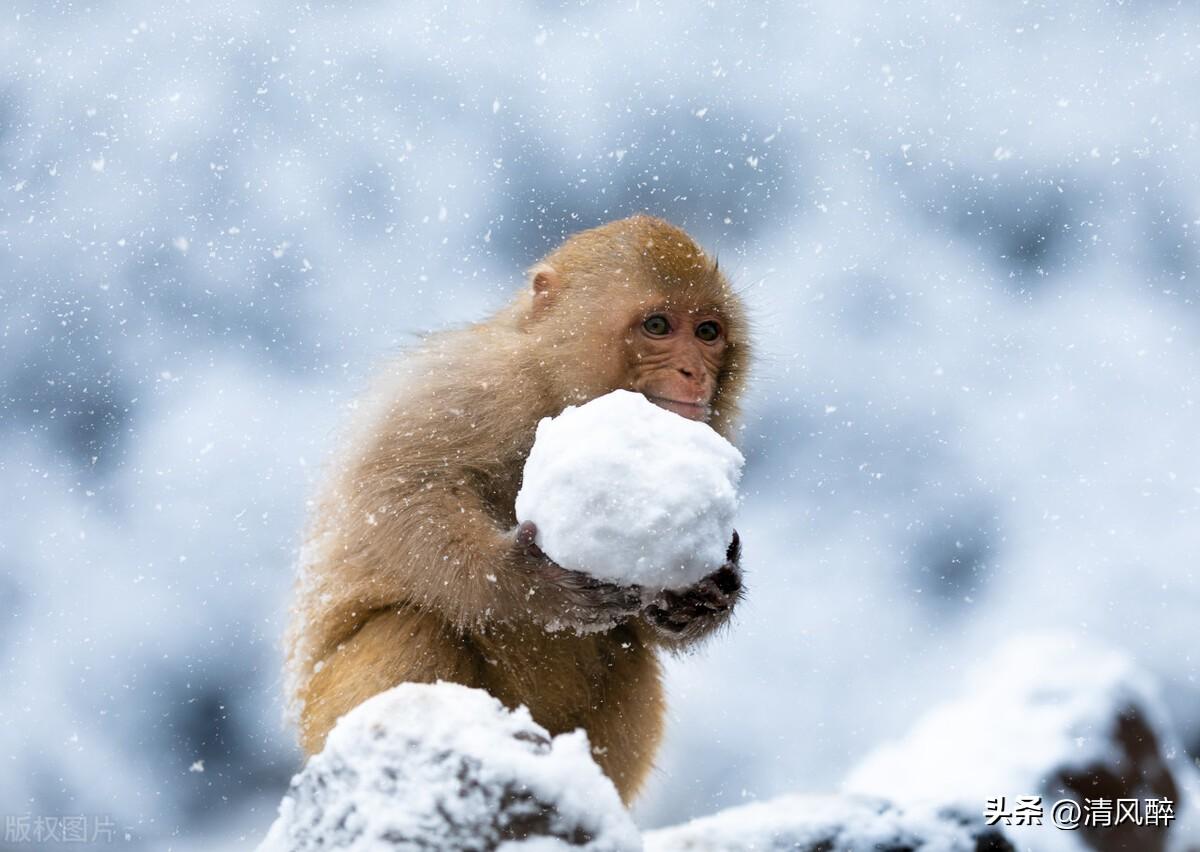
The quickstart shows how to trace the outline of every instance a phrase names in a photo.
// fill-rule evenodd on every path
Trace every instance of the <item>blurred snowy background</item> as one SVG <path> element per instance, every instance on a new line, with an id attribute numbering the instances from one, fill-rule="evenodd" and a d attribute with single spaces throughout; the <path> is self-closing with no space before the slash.
<path id="1" fill-rule="evenodd" d="M 422 330 L 473 321 L 507 300 L 528 265 L 570 231 L 642 210 L 668 217 L 717 251 L 755 309 L 762 353 L 745 431 L 747 500 L 740 516 L 750 594 L 734 631 L 699 655 L 670 664 L 673 719 L 658 778 L 634 815 L 650 827 L 781 792 L 837 788 L 849 766 L 959 688 L 964 669 L 1003 639 L 1027 627 L 1062 627 L 1119 645 L 1160 678 L 1170 710 L 1193 753 L 1200 751 L 1200 242 L 1200 7 L 1186 2 L 871 2 L 278 3 L 5 0 L 0 14 L 0 813 L 111 814 L 138 849 L 242 848 L 262 835 L 299 757 L 281 721 L 279 639 L 306 496 L 348 402 L 378 359 Z"/>

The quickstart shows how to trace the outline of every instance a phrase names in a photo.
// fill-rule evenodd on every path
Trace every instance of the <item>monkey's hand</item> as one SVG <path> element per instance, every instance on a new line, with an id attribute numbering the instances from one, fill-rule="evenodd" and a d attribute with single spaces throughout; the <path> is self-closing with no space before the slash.
<path id="1" fill-rule="evenodd" d="M 541 606 L 534 609 L 542 613 L 541 621 L 549 628 L 571 627 L 580 633 L 606 630 L 635 616 L 645 604 L 644 591 L 639 586 L 625 586 L 602 581 L 583 573 L 563 568 L 548 557 L 535 543 L 537 528 L 532 522 L 524 522 L 517 528 L 514 545 L 523 567 L 529 576 L 531 597 L 542 597 Z"/>
<path id="2" fill-rule="evenodd" d="M 740 539 L 736 531 L 727 552 L 726 564 L 691 587 L 680 591 L 664 590 L 643 611 L 644 619 L 664 644 L 677 648 L 685 647 L 712 632 L 727 620 L 732 608 L 742 596 L 742 576 L 740 568 Z"/>

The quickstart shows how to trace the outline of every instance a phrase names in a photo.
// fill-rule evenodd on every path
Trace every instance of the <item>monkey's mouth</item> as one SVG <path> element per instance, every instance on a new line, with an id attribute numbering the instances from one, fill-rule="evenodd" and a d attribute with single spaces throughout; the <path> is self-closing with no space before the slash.
<path id="1" fill-rule="evenodd" d="M 645 396 L 653 403 L 688 419 L 706 422 L 710 414 L 710 407 L 706 404 L 677 400 L 645 393 Z"/>

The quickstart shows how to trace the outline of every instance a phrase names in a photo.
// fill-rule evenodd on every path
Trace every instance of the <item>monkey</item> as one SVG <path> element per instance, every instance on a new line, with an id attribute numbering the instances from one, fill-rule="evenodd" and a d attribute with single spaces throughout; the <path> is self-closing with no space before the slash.
<path id="1" fill-rule="evenodd" d="M 745 309 L 721 269 L 684 231 L 657 218 L 638 215 L 574 234 L 534 266 L 520 295 L 490 318 L 465 328 L 432 334 L 386 367 L 361 404 L 314 509 L 301 551 L 299 576 L 286 639 L 291 696 L 303 751 L 316 754 L 339 717 L 371 696 L 402 682 L 449 681 L 486 690 L 510 708 L 522 704 L 551 735 L 584 728 L 597 761 L 628 804 L 644 784 L 663 733 L 665 708 L 659 652 L 682 653 L 722 628 L 743 593 L 739 540 L 735 532 L 724 565 L 691 589 L 664 592 L 609 584 L 558 566 L 536 547 L 536 526 L 516 523 L 514 503 L 538 420 L 617 389 L 633 390 L 681 416 L 706 422 L 727 439 L 734 439 L 751 351 Z"/>

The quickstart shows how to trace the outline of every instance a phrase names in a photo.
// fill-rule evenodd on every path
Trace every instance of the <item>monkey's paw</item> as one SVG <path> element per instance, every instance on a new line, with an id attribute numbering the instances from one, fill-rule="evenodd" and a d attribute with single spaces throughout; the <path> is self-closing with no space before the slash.
<path id="1" fill-rule="evenodd" d="M 659 633 L 685 641 L 699 638 L 724 623 L 732 609 L 742 595 L 742 577 L 740 569 L 740 540 L 736 530 L 728 550 L 726 564 L 690 588 L 679 591 L 664 590 L 642 611 L 646 619 Z"/>
<path id="2" fill-rule="evenodd" d="M 564 568 L 549 558 L 535 543 L 537 528 L 532 522 L 524 522 L 517 528 L 516 546 L 523 550 L 539 585 L 549 585 L 552 590 L 550 598 L 561 605 L 561 609 L 549 614 L 547 620 L 548 626 L 565 626 L 586 632 L 604 630 L 626 621 L 638 613 L 645 604 L 644 592 L 640 586 L 625 586 L 602 581 L 584 573 Z"/>

